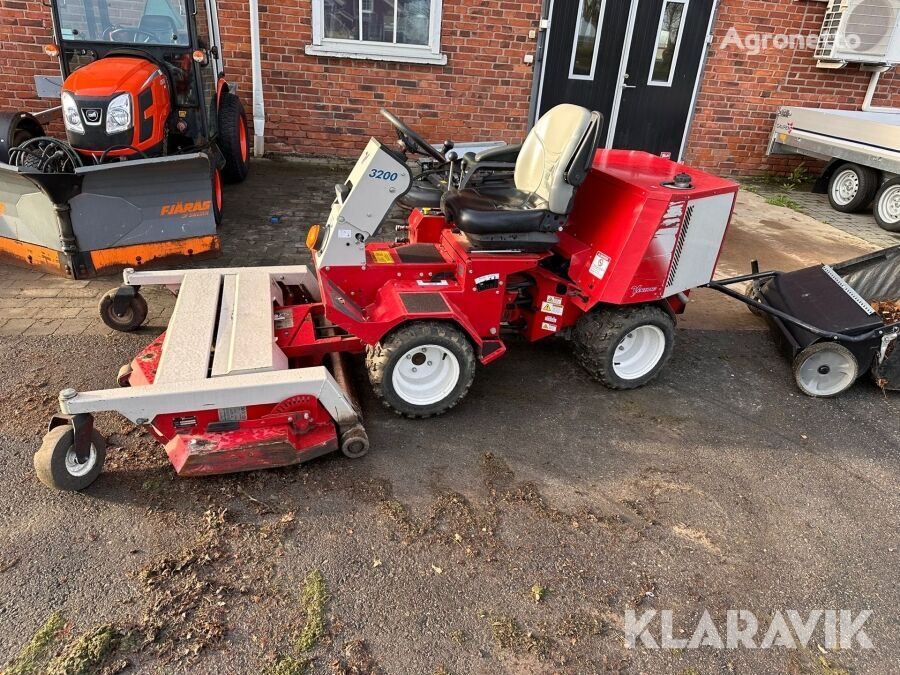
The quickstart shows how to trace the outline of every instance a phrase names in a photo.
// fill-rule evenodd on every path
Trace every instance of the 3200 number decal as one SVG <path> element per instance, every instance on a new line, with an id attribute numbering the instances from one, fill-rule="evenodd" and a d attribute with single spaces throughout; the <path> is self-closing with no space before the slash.
<path id="1" fill-rule="evenodd" d="M 369 177 L 382 180 L 394 182 L 398 179 L 398 172 L 388 172 L 383 170 L 377 169 L 372 169 L 370 173 L 369 172 Z"/>

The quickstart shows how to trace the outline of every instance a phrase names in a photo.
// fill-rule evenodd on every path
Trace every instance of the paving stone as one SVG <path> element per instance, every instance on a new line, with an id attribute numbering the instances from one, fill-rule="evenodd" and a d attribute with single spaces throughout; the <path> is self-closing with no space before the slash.
<path id="1" fill-rule="evenodd" d="M 36 322 L 32 319 L 28 318 L 23 318 L 19 319 L 8 319 L 0 328 L 0 335 L 21 335 Z"/>
<path id="2" fill-rule="evenodd" d="M 38 319 L 32 323 L 32 325 L 22 332 L 23 335 L 28 336 L 41 336 L 53 334 L 64 321 L 60 319 Z"/>
<path id="3" fill-rule="evenodd" d="M 57 297 L 66 298 L 97 298 L 101 295 L 102 291 L 94 287 L 82 287 L 78 288 L 61 288 Z"/>
<path id="4" fill-rule="evenodd" d="M 60 292 L 61 288 L 57 287 L 51 287 L 40 286 L 32 288 L 25 288 L 20 293 L 21 297 L 38 298 L 55 298 Z"/>
<path id="5" fill-rule="evenodd" d="M 59 326 L 53 333 L 57 335 L 79 335 L 84 333 L 96 323 L 100 323 L 99 316 L 95 319 L 81 318 L 68 319 L 61 322 Z"/>

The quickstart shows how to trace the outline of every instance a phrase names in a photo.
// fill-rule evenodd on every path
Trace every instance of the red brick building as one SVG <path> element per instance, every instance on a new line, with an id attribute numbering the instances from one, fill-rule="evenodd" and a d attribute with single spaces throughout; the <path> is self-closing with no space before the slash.
<path id="1" fill-rule="evenodd" d="M 359 151 L 362 136 L 391 133 L 377 111 L 386 106 L 431 140 L 521 139 L 534 115 L 563 100 L 578 102 L 603 111 L 609 124 L 605 137 L 612 145 L 668 152 L 708 169 L 727 174 L 752 174 L 789 167 L 793 161 L 764 156 L 776 109 L 783 105 L 859 108 L 870 77 L 853 64 L 842 69 L 819 69 L 809 45 L 768 46 L 757 53 L 734 44 L 733 36 L 818 35 L 828 4 L 817 0 L 552 0 L 524 0 L 262 0 L 259 10 L 262 76 L 266 116 L 266 152 L 351 157 Z M 39 0 L 0 0 L 0 24 L 6 37 L 0 57 L 0 74 L 7 107 L 37 111 L 51 105 L 34 97 L 34 75 L 58 73 L 56 62 L 41 51 L 52 35 L 49 8 Z M 251 95 L 250 15 L 246 1 L 219 0 L 219 13 L 227 74 L 249 107 Z M 883 76 L 876 105 L 900 105 L 900 77 L 892 70 Z"/>

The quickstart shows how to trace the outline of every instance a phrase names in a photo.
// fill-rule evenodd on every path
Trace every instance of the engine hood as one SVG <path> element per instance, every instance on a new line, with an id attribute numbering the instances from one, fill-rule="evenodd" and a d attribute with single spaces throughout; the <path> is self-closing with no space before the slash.
<path id="1" fill-rule="evenodd" d="M 64 82 L 62 89 L 78 97 L 86 97 L 95 98 L 108 97 L 121 92 L 129 92 L 136 96 L 146 85 L 151 76 L 160 69 L 157 65 L 145 59 L 136 57 L 110 56 L 90 63 L 73 72 Z"/>

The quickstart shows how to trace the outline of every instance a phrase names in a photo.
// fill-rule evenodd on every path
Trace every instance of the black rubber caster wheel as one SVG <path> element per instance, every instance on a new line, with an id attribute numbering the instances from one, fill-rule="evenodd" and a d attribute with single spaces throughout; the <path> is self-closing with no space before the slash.
<path id="1" fill-rule="evenodd" d="M 97 430 L 93 430 L 90 453 L 86 461 L 80 462 L 74 448 L 74 429 L 68 423 L 52 428 L 44 437 L 42 444 L 34 456 L 34 465 L 37 476 L 44 485 L 58 490 L 75 491 L 84 489 L 94 482 L 102 471 L 106 455 L 106 441 Z"/>
<path id="2" fill-rule="evenodd" d="M 104 324 L 117 331 L 124 332 L 130 332 L 139 328 L 146 321 L 148 313 L 148 304 L 142 295 L 135 293 L 129 300 L 128 304 L 123 313 L 117 314 L 114 307 L 114 300 L 118 289 L 113 289 L 104 295 L 99 304 L 99 313 Z"/>
<path id="3" fill-rule="evenodd" d="M 117 382 L 118 386 L 123 388 L 130 387 L 130 377 L 133 371 L 131 364 L 127 364 L 120 367 L 117 376 Z"/>
<path id="4" fill-rule="evenodd" d="M 356 459 L 365 456 L 369 450 L 369 442 L 367 434 L 361 426 L 355 426 L 341 434 L 341 450 L 344 455 L 351 459 Z"/>

